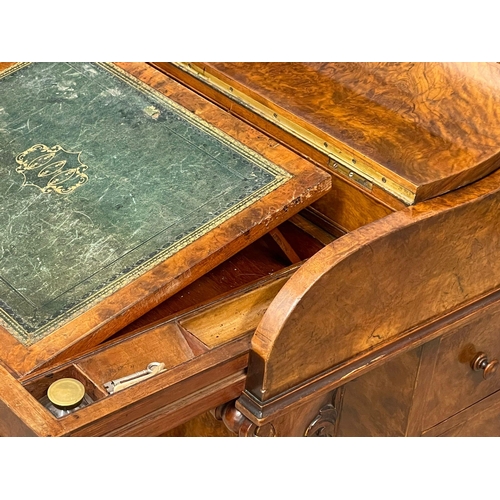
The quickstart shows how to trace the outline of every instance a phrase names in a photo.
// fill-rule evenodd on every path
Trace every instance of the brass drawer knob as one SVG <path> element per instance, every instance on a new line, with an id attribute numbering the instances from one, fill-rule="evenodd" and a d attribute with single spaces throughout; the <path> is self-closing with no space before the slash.
<path id="1" fill-rule="evenodd" d="M 497 359 L 491 360 L 493 361 L 488 361 L 488 358 L 486 354 L 480 351 L 474 358 L 471 362 L 471 368 L 475 371 L 483 370 L 483 378 L 486 379 L 490 377 L 497 369 L 499 362 Z"/>

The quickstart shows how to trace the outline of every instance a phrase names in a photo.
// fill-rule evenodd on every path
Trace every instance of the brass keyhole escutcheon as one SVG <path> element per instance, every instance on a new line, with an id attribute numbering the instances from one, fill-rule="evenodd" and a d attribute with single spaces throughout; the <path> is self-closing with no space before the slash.
<path id="1" fill-rule="evenodd" d="M 478 352 L 471 362 L 471 368 L 475 371 L 483 370 L 483 379 L 489 378 L 497 369 L 499 362 L 496 358 L 488 362 L 488 358 L 486 354 L 482 352 Z"/>

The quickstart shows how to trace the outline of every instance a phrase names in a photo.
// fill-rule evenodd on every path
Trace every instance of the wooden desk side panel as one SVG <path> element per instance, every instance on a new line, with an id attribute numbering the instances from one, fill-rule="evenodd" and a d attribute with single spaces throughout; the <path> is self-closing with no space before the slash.
<path id="1" fill-rule="evenodd" d="M 496 173 L 469 187 L 398 212 L 362 228 L 337 240 L 319 252 L 300 269 L 280 292 L 266 313 L 253 338 L 247 390 L 261 401 L 266 401 L 345 361 L 376 346 L 389 341 L 412 329 L 428 324 L 500 287 L 500 217 L 500 172 Z"/>

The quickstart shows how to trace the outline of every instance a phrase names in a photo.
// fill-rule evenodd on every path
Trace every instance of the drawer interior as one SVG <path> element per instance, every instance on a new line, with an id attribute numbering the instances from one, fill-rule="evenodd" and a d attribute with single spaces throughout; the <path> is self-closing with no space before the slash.
<path id="1" fill-rule="evenodd" d="M 280 226 L 277 234 L 266 235 L 107 340 L 99 346 L 38 373 L 29 375 L 21 382 L 30 394 L 40 402 L 44 401 L 49 385 L 60 378 L 75 378 L 84 384 L 87 393 L 95 404 L 114 396 L 106 391 L 105 383 L 142 371 L 152 362 L 163 363 L 173 381 L 178 381 L 174 373 L 192 362 L 196 364 L 212 351 L 223 350 L 229 345 L 244 336 L 246 340 L 241 343 L 241 354 L 247 354 L 250 344 L 250 337 L 272 300 L 300 263 L 313 255 L 333 238 L 320 228 L 314 236 L 315 225 L 298 216 L 294 222 L 288 222 Z M 88 409 L 82 408 L 74 411 L 79 413 Z M 68 420 L 66 415 L 62 420 Z"/>

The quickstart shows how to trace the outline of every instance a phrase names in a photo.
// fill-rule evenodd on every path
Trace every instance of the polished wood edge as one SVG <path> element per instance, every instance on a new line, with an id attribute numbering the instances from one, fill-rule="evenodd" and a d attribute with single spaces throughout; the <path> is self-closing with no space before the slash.
<path id="1" fill-rule="evenodd" d="M 296 405 L 316 396 L 320 393 L 327 392 L 355 379 L 390 360 L 404 352 L 411 350 L 449 333 L 464 323 L 479 315 L 484 314 L 485 308 L 500 303 L 500 289 L 480 298 L 436 320 L 404 333 L 397 337 L 381 344 L 370 350 L 353 357 L 346 361 L 264 402 L 258 399 L 246 389 L 236 403 L 236 407 L 240 412 L 257 425 L 263 425 L 280 415 L 289 411 Z M 249 365 L 255 362 L 255 356 L 251 351 Z"/>
<path id="2" fill-rule="evenodd" d="M 463 171 L 445 178 L 420 186 L 417 190 L 414 203 L 422 202 L 435 196 L 436 191 L 440 192 L 440 196 L 467 186 L 473 184 L 468 177 L 469 171 Z M 500 152 L 477 164 L 474 168 L 476 178 L 473 182 L 478 182 L 493 172 L 497 170 L 500 165 Z"/>
<path id="3" fill-rule="evenodd" d="M 149 437 L 164 433 L 221 404 L 238 396 L 244 388 L 246 374 L 243 369 L 226 377 L 189 394 L 183 398 L 174 400 L 165 405 L 119 427 L 110 432 L 99 433 L 100 426 L 91 425 L 66 435 L 70 436 L 90 436 L 97 435 L 107 437 L 117 436 L 122 437 Z"/>

